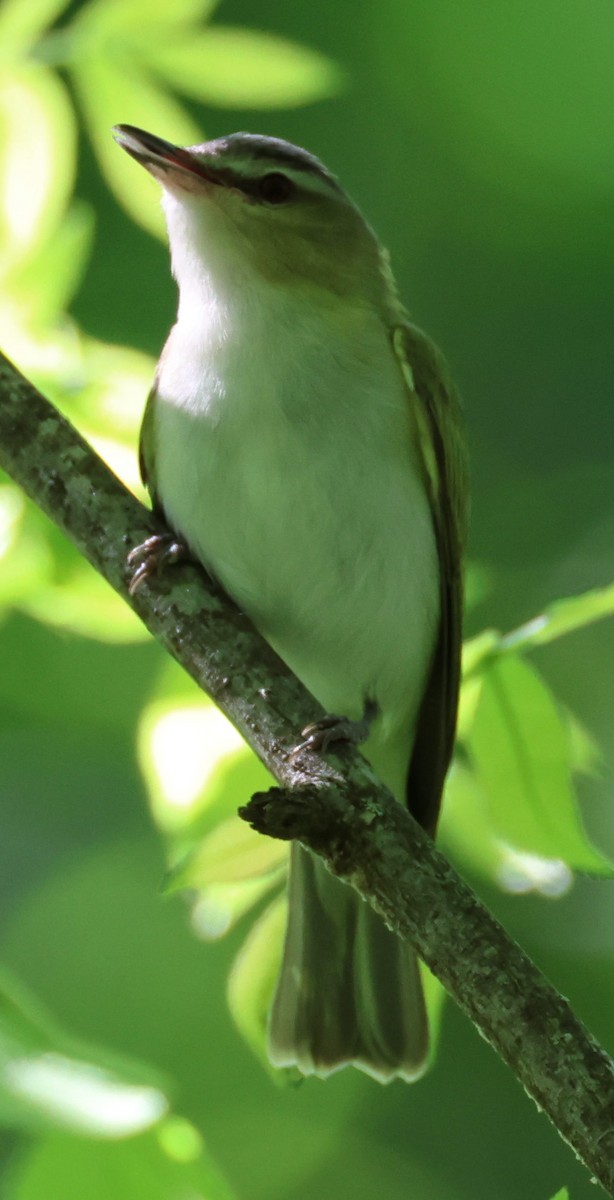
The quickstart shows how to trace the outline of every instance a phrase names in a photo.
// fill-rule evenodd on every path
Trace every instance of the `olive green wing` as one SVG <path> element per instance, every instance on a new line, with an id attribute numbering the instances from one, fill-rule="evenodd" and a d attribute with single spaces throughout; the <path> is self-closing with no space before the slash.
<path id="1" fill-rule="evenodd" d="M 446 774 L 453 751 L 459 691 L 462 638 L 463 564 L 468 518 L 468 467 L 460 403 L 445 360 L 434 344 L 418 329 L 407 322 L 393 329 L 393 348 L 403 374 L 416 418 L 425 479 L 431 505 L 440 563 L 440 622 L 437 642 L 418 718 L 407 784 L 408 808 L 424 827 L 434 834 Z"/>
<path id="2" fill-rule="evenodd" d="M 160 511 L 160 506 L 156 490 L 155 467 L 155 434 L 154 430 L 157 390 L 157 378 L 156 378 L 147 399 L 140 431 L 139 446 L 139 464 L 141 477 L 150 494 L 152 501 L 152 505 L 155 511 Z"/>

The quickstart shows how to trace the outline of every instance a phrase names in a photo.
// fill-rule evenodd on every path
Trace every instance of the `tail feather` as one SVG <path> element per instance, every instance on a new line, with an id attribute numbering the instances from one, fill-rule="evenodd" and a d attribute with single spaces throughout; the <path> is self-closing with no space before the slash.
<path id="1" fill-rule="evenodd" d="M 418 965 L 414 952 L 385 927 L 383 920 L 347 885 L 332 876 L 321 863 L 296 843 L 293 847 L 289 889 L 289 911 L 282 965 L 271 1014 L 269 1044 L 271 1060 L 277 1066 L 296 1066 L 302 1073 L 325 1076 L 350 1062 L 384 1083 L 397 1076 L 414 1080 L 425 1068 L 428 1049 L 427 1023 Z"/>

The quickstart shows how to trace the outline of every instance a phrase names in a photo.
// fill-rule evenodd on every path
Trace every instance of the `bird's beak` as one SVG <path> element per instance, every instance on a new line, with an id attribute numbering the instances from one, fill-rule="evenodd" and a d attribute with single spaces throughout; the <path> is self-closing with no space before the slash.
<path id="1" fill-rule="evenodd" d="M 190 148 L 179 147 L 137 127 L 125 124 L 113 126 L 112 133 L 117 143 L 129 154 L 163 182 L 165 176 L 178 174 L 184 177 L 187 184 L 187 175 L 194 181 L 201 180 L 207 183 L 222 185 L 226 182 L 212 164 L 204 161 L 201 155 L 196 156 Z"/>

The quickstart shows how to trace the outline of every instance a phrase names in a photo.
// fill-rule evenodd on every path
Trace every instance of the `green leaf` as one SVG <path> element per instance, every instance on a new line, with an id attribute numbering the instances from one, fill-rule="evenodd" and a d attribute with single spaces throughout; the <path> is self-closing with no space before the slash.
<path id="1" fill-rule="evenodd" d="M 143 712 L 139 730 L 139 759 L 147 786 L 153 815 L 158 826 L 171 836 L 191 827 L 195 818 L 211 803 L 211 786 L 218 771 L 244 752 L 244 744 L 239 734 L 219 710 L 195 690 L 190 689 L 190 699 L 184 702 L 172 696 L 167 699 L 154 699 Z"/>
<path id="2" fill-rule="evenodd" d="M 170 36 L 187 23 L 203 22 L 211 16 L 220 0 L 174 0 L 171 6 L 167 0 L 93 0 L 79 10 L 71 27 L 78 41 L 86 44 L 88 53 L 105 54 L 122 43 L 130 50 L 132 55 L 137 55 L 144 43 Z"/>
<path id="3" fill-rule="evenodd" d="M 514 894 L 525 894 L 532 892 L 551 897 L 560 897 L 568 891 L 574 881 L 569 868 L 559 859 L 520 852 L 497 835 L 482 786 L 472 771 L 455 761 L 447 779 L 444 802 L 438 833 L 439 842 L 452 859 L 489 880 L 494 885 Z"/>
<path id="4" fill-rule="evenodd" d="M 140 641 L 148 636 L 144 627 L 133 612 L 58 529 L 32 504 L 15 497 L 8 489 L 0 488 L 0 540 L 4 526 L 8 534 L 12 514 L 20 519 L 12 531 L 12 540 L 7 540 L 4 556 L 0 545 L 1 576 L 0 581 L 0 602 L 12 604 L 44 624 L 106 642 L 121 643 Z"/>
<path id="5" fill-rule="evenodd" d="M 0 603 L 13 604 L 45 624 L 107 642 L 122 643 L 141 641 L 150 636 L 138 618 L 47 518 L 32 505 L 24 505 L 19 493 L 9 486 L 0 489 Z M 140 417 L 154 368 L 152 360 L 138 352 L 75 337 L 74 333 L 63 343 L 57 336 L 48 341 L 25 338 L 18 359 L 25 372 L 81 431 L 124 482 L 138 492 L 137 442 Z"/>
<path id="6" fill-rule="evenodd" d="M 60 363 L 56 374 L 43 376 L 41 383 L 64 414 L 96 445 L 115 443 L 130 450 L 131 458 L 128 468 L 115 461 L 107 459 L 111 466 L 130 487 L 135 487 L 138 479 L 137 448 L 138 435 L 146 398 L 154 375 L 155 363 L 151 357 L 131 348 L 102 343 L 82 336 L 74 346 L 71 360 Z M 40 370 L 33 370 L 33 374 L 40 378 Z"/>
<path id="7" fill-rule="evenodd" d="M 517 850 L 548 858 L 560 859 L 574 869 L 610 875 L 614 866 L 588 842 L 577 811 L 571 780 L 569 737 L 564 718 L 548 688 L 535 670 L 516 656 L 509 655 L 489 662 L 484 671 L 478 704 L 466 744 L 479 783 L 483 792 L 494 834 Z"/>
<path id="8" fill-rule="evenodd" d="M 76 1042 L 58 1029 L 48 1015 L 12 980 L 3 973 L 0 977 L 0 1123 L 27 1130 L 64 1129 L 77 1134 L 106 1139 L 130 1137 L 157 1123 L 167 1110 L 167 1099 L 150 1070 L 120 1060 L 115 1056 Z"/>
<path id="9" fill-rule="evenodd" d="M 71 568 L 62 572 L 61 578 L 49 578 L 22 596 L 19 606 L 21 610 L 41 622 L 62 630 L 109 643 L 131 643 L 145 640 L 149 635 L 135 614 L 91 565 L 79 555 L 77 550 L 70 547 Z"/>
<path id="10" fill-rule="evenodd" d="M 421 960 L 419 966 L 428 1017 L 429 1039 L 429 1066 L 433 1065 L 437 1055 L 442 1026 L 444 1010 L 448 995 L 443 985 Z"/>
<path id="11" fill-rule="evenodd" d="M 343 72 L 329 60 L 315 51 L 270 34 L 243 29 L 214 26 L 204 31 L 192 31 L 187 35 L 145 44 L 144 49 L 148 62 L 177 90 L 206 103 L 237 108 L 270 108 L 298 106 L 336 95 L 344 84 Z"/>
<path id="12" fill-rule="evenodd" d="M 438 842 L 452 858 L 463 861 L 470 869 L 496 881 L 503 859 L 503 849 L 494 832 L 488 813 L 486 800 L 482 789 L 474 773 L 455 760 L 446 779 L 445 791 L 438 831 Z"/>
<path id="13" fill-rule="evenodd" d="M 278 874 L 278 869 L 286 864 L 288 849 L 284 843 L 259 835 L 236 816 L 220 823 L 172 873 L 173 889 L 191 887 L 205 887 L 215 884 L 230 884 L 261 879 L 262 875 Z"/>
<path id="14" fill-rule="evenodd" d="M 233 1200 L 234 1194 L 205 1149 L 199 1132 L 186 1121 L 171 1117 L 156 1130 L 127 1141 L 108 1143 L 81 1140 L 58 1134 L 43 1139 L 12 1166 L 7 1183 L 6 1200 L 135 1200 L 142 1197 L 148 1200 Z"/>
<path id="15" fill-rule="evenodd" d="M 186 111 L 168 94 L 152 83 L 130 58 L 123 62 L 121 56 L 92 56 L 82 61 L 78 58 L 72 68 L 72 74 L 82 105 L 89 133 L 103 173 L 118 201 L 136 222 L 156 236 L 165 239 L 166 235 L 160 204 L 160 188 L 142 167 L 129 159 L 112 138 L 111 127 L 118 123 L 127 123 L 153 130 L 158 135 L 183 144 L 192 144 L 201 140 L 200 132 Z"/>
<path id="16" fill-rule="evenodd" d="M 0 6 L 0 54 L 3 62 L 8 62 L 12 59 L 16 60 L 23 55 L 46 29 L 51 26 L 68 5 L 68 0 L 30 0 L 26 3 L 22 0 L 4 0 Z"/>
<path id="17" fill-rule="evenodd" d="M 568 735 L 569 757 L 570 765 L 573 772 L 584 775 L 590 778 L 599 775 L 603 760 L 601 751 L 595 740 L 589 732 L 575 716 L 567 710 L 563 710 Z"/>
<path id="18" fill-rule="evenodd" d="M 282 942 L 287 908 L 286 897 L 276 899 L 265 911 L 253 927 L 235 960 L 228 978 L 227 995 L 230 1012 L 239 1030 L 269 1073 L 273 1073 L 267 1054 L 267 1035 L 268 1015 L 274 988 L 281 960 Z"/>
<path id="19" fill-rule="evenodd" d="M 552 1200 L 569 1200 L 569 1193 L 567 1188 L 563 1186 L 552 1198 Z"/>
<path id="20" fill-rule="evenodd" d="M 271 785 L 271 777 L 224 715 L 176 668 L 167 669 L 159 694 L 164 698 L 154 698 L 143 713 L 139 731 L 139 759 L 146 783 L 153 817 L 159 827 L 170 837 L 175 861 L 191 850 L 254 791 L 264 790 Z"/>
<path id="21" fill-rule="evenodd" d="M 27 526 L 26 515 L 28 508 L 24 495 L 14 484 L 0 482 L 0 606 L 17 605 L 35 593 L 49 575 L 52 568 L 52 556 L 43 536 L 33 533 Z"/>
<path id="22" fill-rule="evenodd" d="M 494 629 L 485 629 L 478 635 L 464 642 L 462 652 L 462 664 L 463 678 L 468 678 L 479 672 L 487 660 L 497 651 L 500 641 L 500 634 Z"/>
<path id="23" fill-rule="evenodd" d="M 205 941 L 216 941 L 223 937 L 233 929 L 243 916 L 259 902 L 269 891 L 282 882 L 285 876 L 285 869 L 239 883 L 213 884 L 200 890 L 191 914 L 191 923 L 195 933 Z"/>
<path id="24" fill-rule="evenodd" d="M 562 599 L 554 602 L 546 608 L 542 614 L 502 638 L 500 644 L 500 650 L 515 649 L 546 644 L 608 616 L 614 615 L 614 583 L 607 587 L 589 591 L 578 596 Z"/>
<path id="25" fill-rule="evenodd" d="M 0 247 L 0 274 L 5 275 L 30 259 L 39 248 L 49 240 L 61 220 L 74 183 L 76 133 L 72 106 L 63 85 L 52 72 L 38 65 L 30 63 L 17 69 L 3 72 L 0 82 Z"/>
<path id="26" fill-rule="evenodd" d="M 54 324 L 65 312 L 82 279 L 93 240 L 94 226 L 94 214 L 87 204 L 76 203 L 65 213 L 49 238 L 20 272 L 13 290 L 20 312 L 21 319 L 26 321 L 29 328 L 47 327 Z"/>

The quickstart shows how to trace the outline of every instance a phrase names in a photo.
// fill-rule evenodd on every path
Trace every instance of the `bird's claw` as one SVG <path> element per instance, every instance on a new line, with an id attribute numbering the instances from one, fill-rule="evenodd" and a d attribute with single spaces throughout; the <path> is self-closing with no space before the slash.
<path id="1" fill-rule="evenodd" d="M 127 557 L 127 563 L 129 568 L 134 570 L 130 580 L 129 591 L 131 595 L 135 594 L 144 582 L 159 574 L 162 568 L 167 565 L 172 565 L 189 557 L 188 548 L 173 533 L 152 535 L 130 552 Z"/>
<path id="2" fill-rule="evenodd" d="M 337 742 L 353 746 L 361 745 L 368 736 L 372 722 L 377 713 L 377 705 L 371 701 L 367 701 L 362 719 L 352 720 L 346 717 L 330 714 L 302 729 L 301 734 L 302 740 L 291 752 L 290 757 L 293 758 L 305 750 L 309 750 L 325 754 L 331 745 Z"/>

